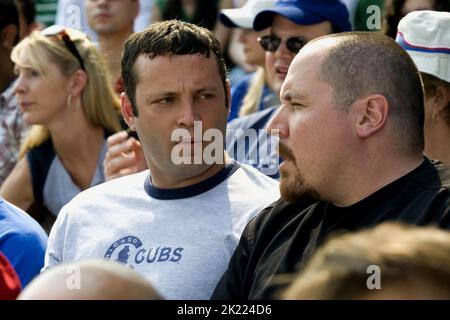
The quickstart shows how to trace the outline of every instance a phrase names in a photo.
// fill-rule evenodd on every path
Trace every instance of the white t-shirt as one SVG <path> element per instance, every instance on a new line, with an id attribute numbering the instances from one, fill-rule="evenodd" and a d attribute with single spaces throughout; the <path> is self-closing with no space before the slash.
<path id="1" fill-rule="evenodd" d="M 226 268 L 246 224 L 265 207 L 279 198 L 278 182 L 269 178 L 250 166 L 234 163 L 227 166 L 213 177 L 194 185 L 177 189 L 158 189 L 152 185 L 148 171 L 116 179 L 89 189 L 81 193 L 62 209 L 50 234 L 45 260 L 45 269 L 61 263 L 92 258 L 102 258 L 122 263 L 134 269 L 147 278 L 165 299 L 208 299 Z"/>

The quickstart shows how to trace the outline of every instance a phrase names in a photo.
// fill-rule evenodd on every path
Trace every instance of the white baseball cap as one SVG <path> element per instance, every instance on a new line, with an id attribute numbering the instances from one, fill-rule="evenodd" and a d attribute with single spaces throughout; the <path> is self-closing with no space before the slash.
<path id="1" fill-rule="evenodd" d="M 240 8 L 228 9 L 222 9 L 219 17 L 222 23 L 226 26 L 234 28 L 235 27 L 246 29 L 252 29 L 254 19 L 258 13 L 266 9 L 273 7 L 276 1 L 277 0 L 248 0 L 245 5 Z"/>
<path id="2" fill-rule="evenodd" d="M 412 58 L 420 71 L 434 76 L 442 80 L 450 83 L 450 13 L 426 10 L 422 11 L 415 11 L 408 14 L 399 22 L 396 40 L 409 54 Z"/>

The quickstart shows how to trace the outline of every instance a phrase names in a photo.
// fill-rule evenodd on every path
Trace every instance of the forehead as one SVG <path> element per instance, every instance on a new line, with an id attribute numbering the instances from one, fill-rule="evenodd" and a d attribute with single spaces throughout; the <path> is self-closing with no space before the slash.
<path id="1" fill-rule="evenodd" d="M 300 51 L 293 60 L 282 88 L 282 92 L 296 88 L 305 87 L 316 86 L 317 82 L 321 82 L 320 78 L 321 66 L 334 42 L 322 41 L 317 42 L 306 46 L 300 50 Z"/>
<path id="2" fill-rule="evenodd" d="M 271 32 L 279 36 L 301 36 L 305 37 L 310 40 L 314 38 L 329 34 L 332 32 L 332 27 L 330 21 L 325 21 L 317 24 L 311 25 L 299 25 L 293 22 L 282 16 L 277 14 L 274 18 L 271 28 Z"/>
<path id="3" fill-rule="evenodd" d="M 136 61 L 134 66 L 134 70 L 137 77 L 137 85 L 144 83 L 147 86 L 158 88 L 166 87 L 170 88 L 181 84 L 185 87 L 202 85 L 206 84 L 211 85 L 217 83 L 221 84 L 221 79 L 218 64 L 212 52 L 209 57 L 201 54 L 171 55 L 157 56 L 153 58 L 144 55 L 140 55 Z"/>

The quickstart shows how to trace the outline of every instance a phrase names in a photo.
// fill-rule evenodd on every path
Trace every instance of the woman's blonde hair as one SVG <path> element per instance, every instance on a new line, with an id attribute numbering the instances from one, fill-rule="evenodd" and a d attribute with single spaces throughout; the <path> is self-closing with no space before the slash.
<path id="1" fill-rule="evenodd" d="M 111 86 L 110 77 L 105 61 L 92 41 L 82 32 L 71 29 L 65 29 L 81 56 L 87 76 L 87 82 L 81 96 L 83 111 L 89 123 L 94 126 L 99 126 L 110 132 L 116 132 L 121 129 L 119 120 L 120 112 L 120 105 L 119 98 Z M 63 75 L 69 76 L 81 68 L 80 62 L 68 49 L 63 40 L 55 41 L 56 37 L 43 35 L 38 31 L 34 31 L 30 36 L 22 40 L 13 50 L 11 54 L 12 61 L 20 66 L 33 68 L 46 78 L 47 64 L 49 60 L 59 66 Z M 34 125 L 30 130 L 22 143 L 20 150 L 20 157 L 24 156 L 29 150 L 38 146 L 50 138 L 50 133 L 44 125 Z M 53 84 L 56 90 L 58 84 Z"/>
<path id="2" fill-rule="evenodd" d="M 260 104 L 264 88 L 265 80 L 265 69 L 259 66 L 252 79 L 246 95 L 245 96 L 241 107 L 239 111 L 239 116 L 241 117 L 253 113 L 257 111 Z"/>

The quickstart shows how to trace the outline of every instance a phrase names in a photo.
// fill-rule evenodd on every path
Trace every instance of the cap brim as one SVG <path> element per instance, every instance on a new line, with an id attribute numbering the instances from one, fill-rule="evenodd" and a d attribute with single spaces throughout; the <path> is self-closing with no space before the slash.
<path id="1" fill-rule="evenodd" d="M 297 24 L 304 25 L 310 25 L 319 23 L 326 20 L 322 17 L 317 15 L 310 12 L 308 12 L 296 7 L 276 7 L 271 9 L 265 10 L 259 13 L 255 18 L 253 24 L 253 30 L 259 31 L 267 28 L 271 26 L 274 18 L 275 14 L 278 14 Z"/>
<path id="2" fill-rule="evenodd" d="M 450 59 L 444 54 L 432 54 L 421 52 L 406 50 L 413 60 L 417 67 L 420 72 L 426 73 L 434 76 L 446 82 L 450 83 Z"/>
<path id="3" fill-rule="evenodd" d="M 220 21 L 226 26 L 231 28 L 235 28 L 252 29 L 253 25 L 254 16 L 252 16 L 250 12 L 240 9 L 225 9 L 221 11 L 219 17 Z"/>

